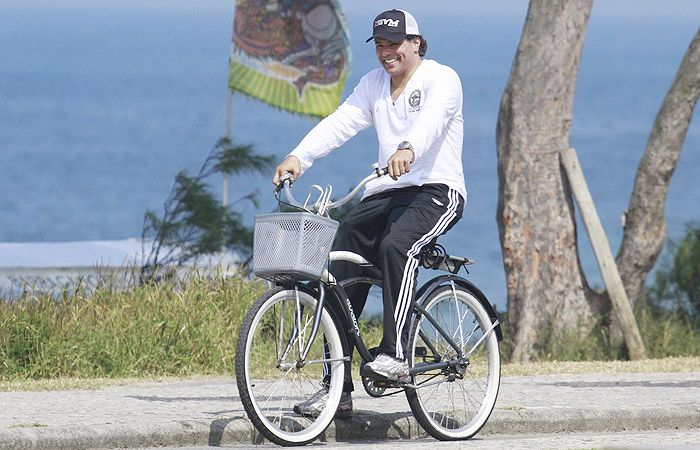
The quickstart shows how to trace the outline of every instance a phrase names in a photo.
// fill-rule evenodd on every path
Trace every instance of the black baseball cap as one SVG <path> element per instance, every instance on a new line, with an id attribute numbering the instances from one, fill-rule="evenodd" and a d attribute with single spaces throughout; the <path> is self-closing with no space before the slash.
<path id="1" fill-rule="evenodd" d="M 399 42 L 404 40 L 410 35 L 420 35 L 417 22 L 411 14 L 403 10 L 395 9 L 383 12 L 376 17 L 373 23 L 373 35 L 365 41 L 368 42 L 376 38 L 383 38 L 393 42 Z"/>

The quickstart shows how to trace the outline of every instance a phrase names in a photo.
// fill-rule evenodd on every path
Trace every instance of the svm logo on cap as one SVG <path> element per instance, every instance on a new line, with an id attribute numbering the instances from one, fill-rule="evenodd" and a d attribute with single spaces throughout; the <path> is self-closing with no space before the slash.
<path id="1" fill-rule="evenodd" d="M 375 20 L 374 26 L 375 30 L 378 26 L 382 26 L 385 25 L 389 27 L 398 27 L 400 22 L 399 20 L 394 20 L 387 18 L 383 18 Z"/>
<path id="2" fill-rule="evenodd" d="M 373 35 L 365 41 L 368 42 L 375 38 L 382 38 L 394 42 L 399 42 L 404 40 L 410 35 L 420 35 L 417 22 L 411 14 L 402 10 L 393 9 L 379 14 L 375 19 L 373 25 Z"/>

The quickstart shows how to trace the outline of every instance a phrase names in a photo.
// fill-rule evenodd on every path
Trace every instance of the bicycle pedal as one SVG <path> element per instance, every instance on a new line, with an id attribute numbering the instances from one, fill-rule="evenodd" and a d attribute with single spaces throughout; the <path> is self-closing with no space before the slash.
<path id="1" fill-rule="evenodd" d="M 378 379 L 373 379 L 374 385 L 378 387 L 383 389 L 394 388 L 401 389 L 410 383 L 402 381 L 390 380 L 385 378 L 383 379 Z"/>

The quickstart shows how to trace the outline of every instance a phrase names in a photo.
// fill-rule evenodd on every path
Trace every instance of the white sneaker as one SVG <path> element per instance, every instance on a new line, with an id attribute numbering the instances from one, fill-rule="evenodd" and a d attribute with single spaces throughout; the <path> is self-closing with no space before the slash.
<path id="1" fill-rule="evenodd" d="M 315 418 L 318 417 L 325 407 L 329 397 L 329 392 L 328 387 L 323 387 L 308 399 L 293 406 L 293 411 L 298 414 Z M 335 417 L 343 419 L 351 416 L 353 408 L 351 393 L 349 392 L 343 392 L 336 413 Z"/>
<path id="2" fill-rule="evenodd" d="M 404 360 L 400 360 L 383 353 L 382 353 L 373 361 L 365 365 L 365 374 L 369 376 L 382 377 L 394 381 L 408 381 L 410 376 L 408 370 L 408 363 Z"/>

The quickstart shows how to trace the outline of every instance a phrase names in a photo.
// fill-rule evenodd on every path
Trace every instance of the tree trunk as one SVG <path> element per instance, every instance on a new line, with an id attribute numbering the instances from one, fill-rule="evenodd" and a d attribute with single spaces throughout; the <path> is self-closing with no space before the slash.
<path id="1" fill-rule="evenodd" d="M 508 83 L 502 98 L 497 133 L 499 189 L 498 222 L 508 289 L 508 323 L 513 342 L 512 361 L 529 361 L 537 357 L 537 343 L 545 339 L 556 339 L 564 329 L 577 326 L 587 328 L 594 313 L 586 299 L 587 284 L 578 259 L 574 211 L 569 188 L 559 162 L 559 152 L 568 148 L 575 86 L 592 0 L 532 0 Z"/>
<path id="2" fill-rule="evenodd" d="M 686 134 L 700 91 L 700 28 L 692 41 L 653 125 L 648 141 L 637 172 L 633 191 L 626 216 L 626 223 L 620 249 L 616 261 L 630 301 L 634 305 L 640 302 L 643 297 L 645 281 L 663 247 L 666 236 L 665 204 L 671 179 L 682 149 Z"/>

